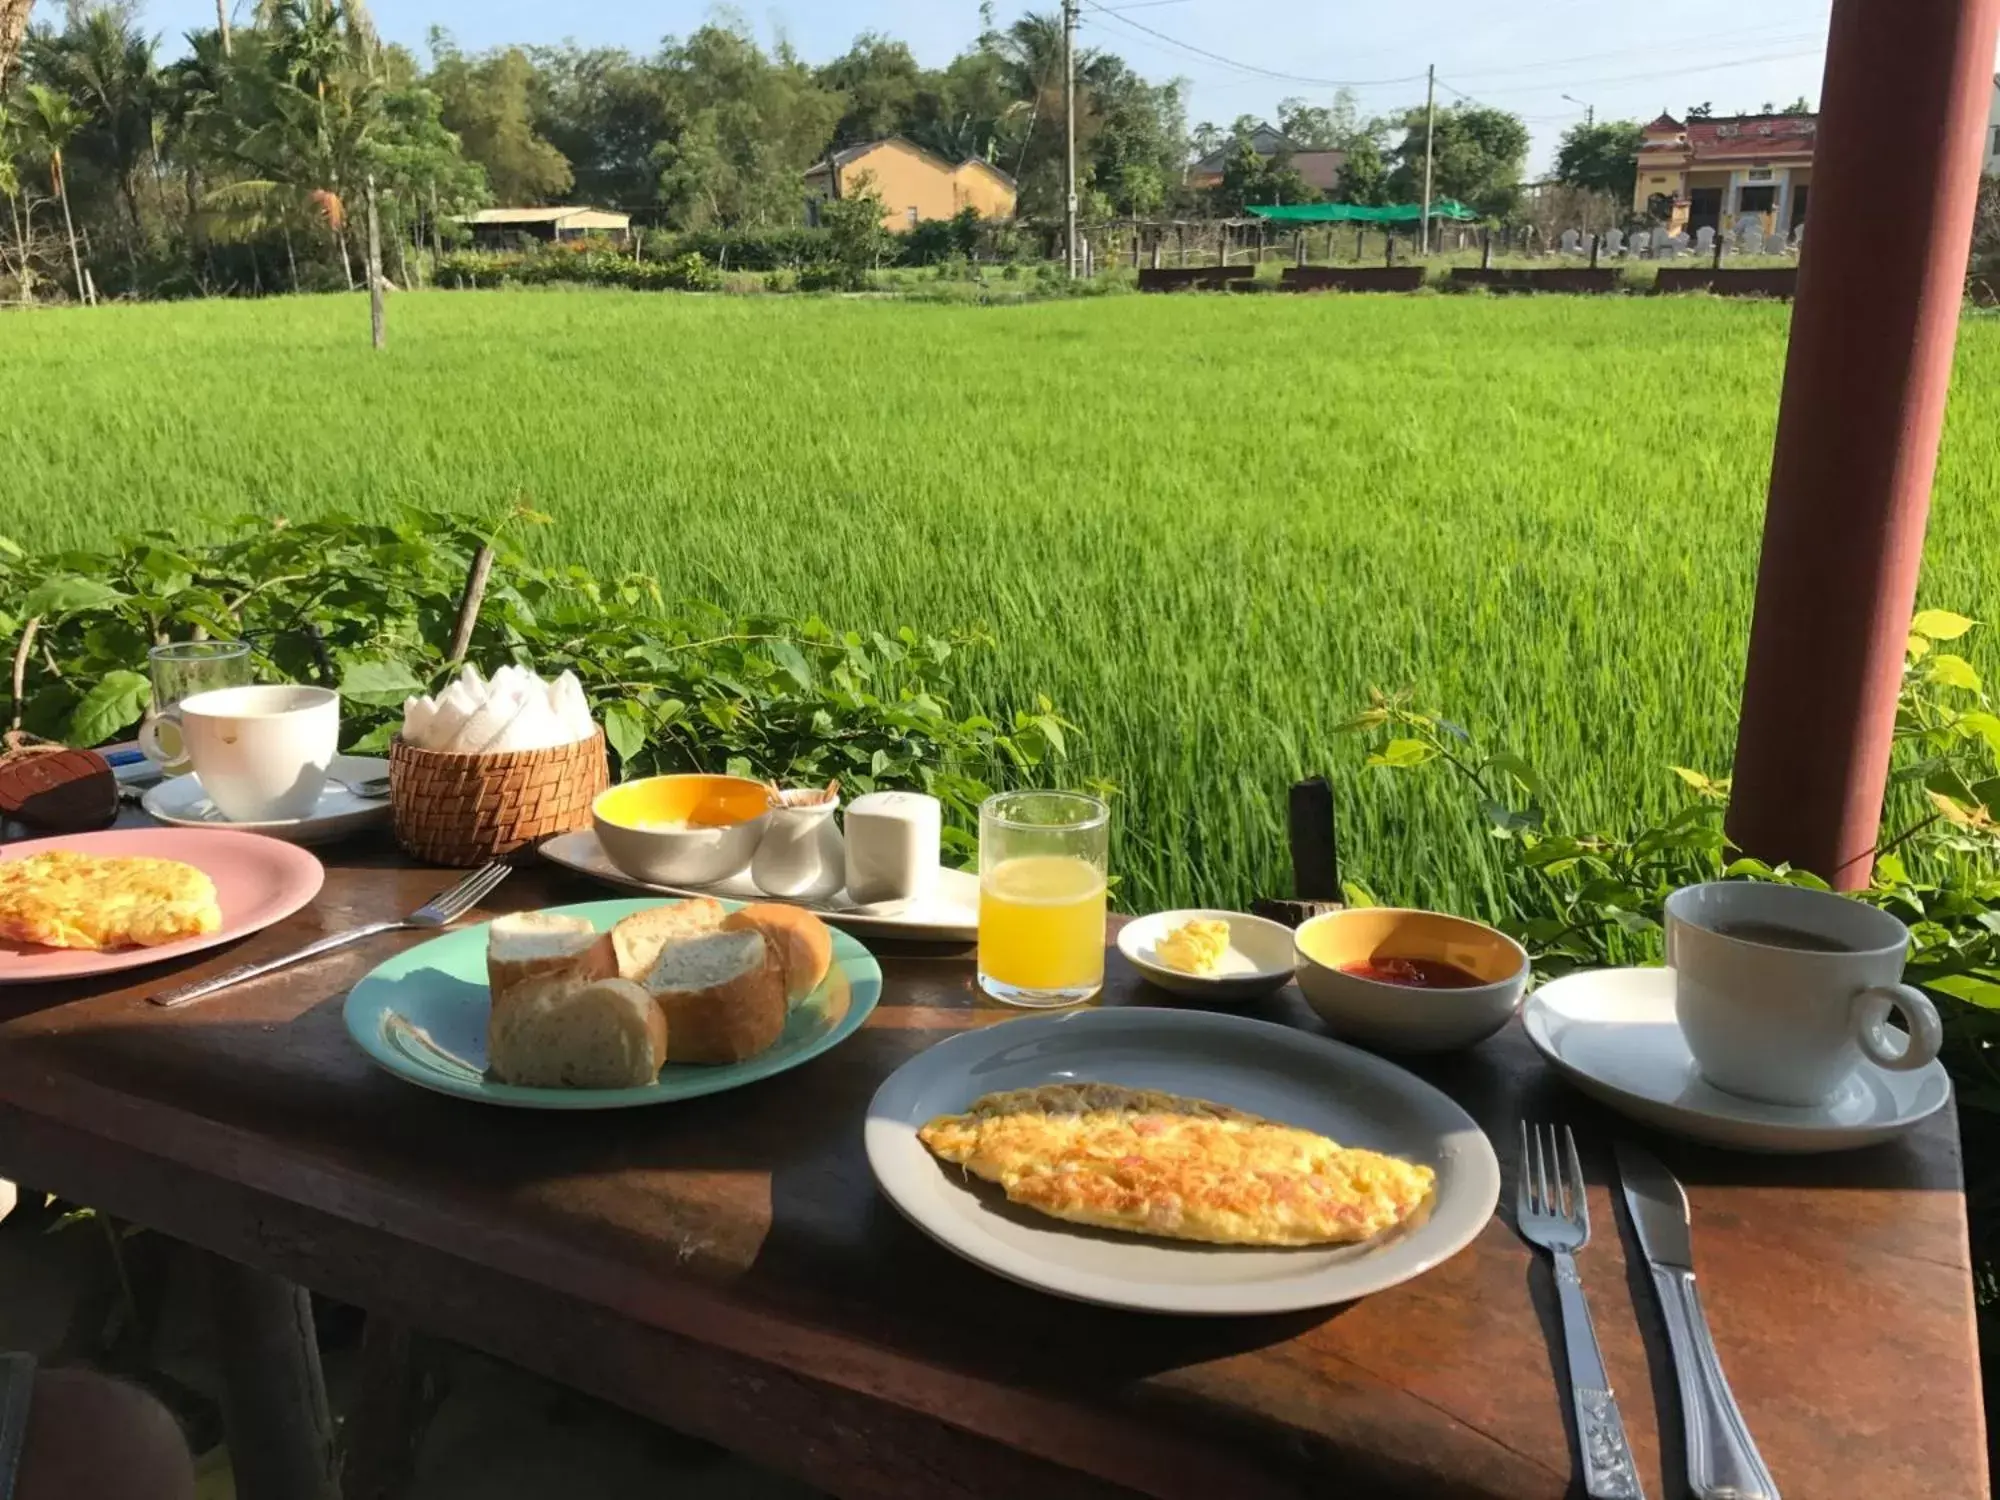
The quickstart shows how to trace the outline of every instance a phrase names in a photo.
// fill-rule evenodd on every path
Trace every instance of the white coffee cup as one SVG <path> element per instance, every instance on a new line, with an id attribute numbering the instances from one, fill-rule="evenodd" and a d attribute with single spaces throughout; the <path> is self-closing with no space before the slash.
<path id="1" fill-rule="evenodd" d="M 1679 889 L 1666 901 L 1666 960 L 1675 973 L 1676 1014 L 1688 1046 L 1706 1079 L 1717 1087 L 1751 1099 L 1793 1106 L 1815 1106 L 1829 1099 L 1863 1060 L 1893 1072 L 1922 1068 L 1937 1056 L 1942 1039 L 1938 1013 L 1921 991 L 1900 982 L 1909 938 L 1905 925 L 1886 912 L 1842 896 L 1803 888 L 1752 882 L 1718 882 Z M 1892 1013 L 1899 1014 L 1908 1034 L 1903 1040 L 1887 1025 Z"/>
<path id="2" fill-rule="evenodd" d="M 224 816 L 234 822 L 272 822 L 307 818 L 318 803 L 339 738 L 339 695 L 331 689 L 289 685 L 226 688 L 192 695 L 148 721 L 140 730 L 141 750 L 155 759 L 169 759 L 160 740 L 162 726 L 171 726 L 206 795 Z"/>

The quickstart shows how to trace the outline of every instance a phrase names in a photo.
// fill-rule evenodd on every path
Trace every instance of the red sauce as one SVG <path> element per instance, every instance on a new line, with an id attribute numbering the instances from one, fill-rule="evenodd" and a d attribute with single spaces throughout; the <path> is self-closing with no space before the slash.
<path id="1" fill-rule="evenodd" d="M 1357 961 L 1340 966 L 1341 972 L 1380 982 L 1407 987 L 1429 989 L 1464 989 L 1483 985 L 1488 982 L 1463 968 L 1445 961 L 1392 957 Z"/>

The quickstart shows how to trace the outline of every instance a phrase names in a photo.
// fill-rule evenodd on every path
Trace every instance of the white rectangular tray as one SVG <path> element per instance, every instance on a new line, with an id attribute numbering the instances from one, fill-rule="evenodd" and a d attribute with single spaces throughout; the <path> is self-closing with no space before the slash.
<path id="1" fill-rule="evenodd" d="M 790 901 L 784 903 L 805 906 L 833 925 L 851 932 L 920 941 L 972 942 L 977 940 L 979 885 L 976 874 L 942 868 L 932 890 L 893 915 L 866 915 L 833 910 L 846 901 L 845 892 L 838 893 L 828 905 Z M 540 853 L 552 862 L 613 885 L 677 896 L 707 895 L 722 899 L 753 902 L 778 900 L 759 891 L 746 872 L 706 887 L 650 884 L 627 875 L 612 862 L 592 830 L 585 829 L 553 837 L 540 846 Z"/>

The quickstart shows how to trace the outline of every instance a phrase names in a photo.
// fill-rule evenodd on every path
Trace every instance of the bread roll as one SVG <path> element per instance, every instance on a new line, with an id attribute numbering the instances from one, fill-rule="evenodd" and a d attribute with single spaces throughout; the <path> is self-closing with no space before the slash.
<path id="1" fill-rule="evenodd" d="M 611 943 L 596 932 L 587 918 L 542 912 L 525 912 L 498 917 L 490 924 L 487 951 L 489 989 L 496 1000 L 530 981 L 561 977 L 580 984 L 616 974 L 616 959 Z"/>
<path id="2" fill-rule="evenodd" d="M 509 990 L 505 1003 L 492 1007 L 489 1020 L 488 1055 L 490 1069 L 504 1082 L 534 1087 L 606 1089 L 642 1086 L 655 1080 L 666 1056 L 668 1032 L 665 1017 L 651 995 L 640 985 L 614 977 L 581 984 L 565 976 L 532 980 Z"/>
<path id="3" fill-rule="evenodd" d="M 823 982 L 832 962 L 831 932 L 815 914 L 794 906 L 772 903 L 751 904 L 726 916 L 721 925 L 724 930 L 757 930 L 768 939 L 785 974 L 788 1006 L 794 1009 Z"/>
<path id="4" fill-rule="evenodd" d="M 742 1061 L 774 1045 L 784 1028 L 787 1008 L 784 974 L 772 946 L 760 931 L 716 931 L 665 947 L 645 982 L 666 1017 L 670 1063 L 718 1064 Z"/>
<path id="5" fill-rule="evenodd" d="M 709 897 L 695 897 L 650 908 L 622 919 L 611 929 L 610 938 L 616 960 L 616 972 L 625 979 L 644 982 L 665 947 L 715 930 L 726 914 L 720 903 Z"/>

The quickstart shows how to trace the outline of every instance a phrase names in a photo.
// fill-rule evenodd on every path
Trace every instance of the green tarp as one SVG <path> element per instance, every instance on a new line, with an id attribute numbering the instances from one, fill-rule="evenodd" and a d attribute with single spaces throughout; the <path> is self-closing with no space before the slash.
<path id="1" fill-rule="evenodd" d="M 1399 223 L 1420 221 L 1424 214 L 1420 204 L 1401 204 L 1376 207 L 1341 203 L 1319 203 L 1275 206 L 1246 206 L 1245 212 L 1268 220 L 1297 223 L 1344 222 L 1378 223 Z M 1431 204 L 1431 218 L 1464 221 L 1477 219 L 1476 214 L 1454 199 L 1438 199 Z"/>

